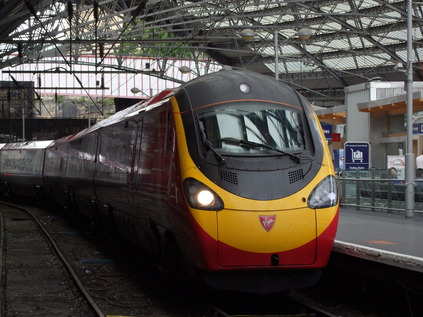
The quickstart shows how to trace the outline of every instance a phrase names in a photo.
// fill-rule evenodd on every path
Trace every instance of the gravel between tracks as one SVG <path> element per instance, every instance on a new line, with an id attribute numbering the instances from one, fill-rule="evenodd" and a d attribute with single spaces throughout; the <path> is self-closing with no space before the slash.
<path id="1" fill-rule="evenodd" d="M 75 222 L 72 217 L 62 211 L 47 211 L 40 208 L 27 207 L 40 221 L 55 241 L 61 251 L 70 263 L 78 276 L 105 315 L 136 316 L 185 316 L 195 310 L 196 304 L 186 300 L 185 292 L 192 294 L 192 290 L 189 285 L 186 290 L 179 288 L 181 284 L 174 284 L 151 267 L 148 261 L 142 261 L 142 254 L 135 255 L 123 251 L 122 243 L 117 240 L 108 241 L 100 234 L 92 231 L 90 226 Z M 8 268 L 4 275 L 10 283 L 3 295 L 3 301 L 13 297 L 14 301 L 19 298 L 21 303 L 12 316 L 95 316 L 85 308 L 85 300 L 69 286 L 69 280 L 56 283 L 56 273 L 60 275 L 64 270 L 62 264 L 53 257 L 46 242 L 40 237 L 33 233 L 34 228 L 25 230 L 23 225 L 31 222 L 27 216 L 14 217 L 10 212 L 4 212 L 4 207 L 1 207 L 4 215 L 10 219 L 15 218 L 7 225 L 16 226 L 18 232 L 7 248 L 4 260 L 8 263 Z M 69 308 L 58 308 L 54 310 L 54 306 L 61 306 L 61 303 L 67 303 Z M 6 236 L 10 234 L 6 228 Z"/>
<path id="2" fill-rule="evenodd" d="M 265 301 L 260 305 L 256 297 L 218 292 L 206 292 L 189 282 L 185 283 L 162 275 L 152 268 L 149 260 L 143 260 L 143 254 L 132 247 L 126 253 L 127 242 L 123 242 L 116 236 L 110 242 L 105 236 L 93 231 L 89 224 L 83 224 L 72 216 L 60 210 L 54 211 L 47 211 L 41 208 L 30 208 L 32 213 L 38 218 L 52 237 L 104 314 L 114 316 L 159 316 L 163 317 L 188 316 L 205 316 L 206 305 L 197 299 L 201 297 L 218 306 L 228 302 L 240 308 L 248 302 L 255 303 L 254 309 L 261 311 L 284 301 L 284 296 L 276 294 L 265 296 Z M 24 216 L 15 212 L 5 211 L 4 207 L 0 206 L 3 216 L 8 222 L 9 229 L 15 229 L 12 237 L 12 231 L 7 230 L 4 234 L 8 242 L 3 260 L 7 265 L 7 270 L 3 270 L 1 299 L 5 304 L 10 298 L 14 306 L 7 307 L 11 313 L 5 315 L 3 310 L 2 316 L 69 316 L 90 317 L 94 315 L 86 304 L 85 299 L 75 290 L 68 277 L 62 278 L 64 271 L 62 263 L 52 255 L 45 240 L 34 233 L 29 216 Z M 356 280 L 346 280 L 347 275 L 354 279 L 352 273 L 335 274 L 330 265 L 324 272 L 325 278 L 315 287 L 300 292 L 301 297 L 308 301 L 312 300 L 313 305 L 324 309 L 338 316 L 348 317 L 367 316 L 398 316 L 397 312 L 407 313 L 411 307 L 406 307 L 398 300 L 402 297 L 400 293 L 392 294 L 393 288 L 377 289 L 376 295 L 389 297 L 390 311 L 380 308 L 370 291 L 375 287 L 370 287 L 369 280 L 363 279 L 367 287 L 365 294 Z M 410 305 L 421 303 L 421 295 L 415 298 L 409 293 Z M 337 257 L 333 256 L 332 261 Z"/>
<path id="3" fill-rule="evenodd" d="M 1 210 L 4 230 L 3 235 L 2 290 L 2 315 L 9 316 L 81 316 L 81 312 L 84 316 L 94 316 L 84 299 L 76 290 L 63 267 L 62 263 L 52 252 L 46 241 L 39 232 L 31 218 L 20 211 L 8 207 L 0 206 Z"/>

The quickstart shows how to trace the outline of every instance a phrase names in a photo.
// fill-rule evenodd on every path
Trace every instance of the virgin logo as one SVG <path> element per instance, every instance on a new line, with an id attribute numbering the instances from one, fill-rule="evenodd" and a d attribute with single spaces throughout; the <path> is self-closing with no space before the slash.
<path id="1" fill-rule="evenodd" d="M 273 215 L 269 216 L 259 216 L 259 219 L 262 226 L 266 231 L 267 232 L 269 232 L 274 226 L 276 219 L 276 215 Z"/>

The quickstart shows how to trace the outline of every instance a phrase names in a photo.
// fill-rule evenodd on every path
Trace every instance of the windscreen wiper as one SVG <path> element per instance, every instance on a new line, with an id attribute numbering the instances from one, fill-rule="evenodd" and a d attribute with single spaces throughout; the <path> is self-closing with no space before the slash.
<path id="1" fill-rule="evenodd" d="M 243 140 L 242 139 L 230 138 L 222 138 L 217 141 L 222 141 L 232 145 L 247 146 L 257 148 L 262 148 L 269 149 L 276 152 L 289 156 L 295 163 L 299 164 L 300 162 L 300 157 L 294 154 L 284 151 L 272 146 L 266 144 Z"/>
<path id="2" fill-rule="evenodd" d="M 213 152 L 213 153 L 216 157 L 219 162 L 219 163 L 224 164 L 225 162 L 225 160 L 223 156 L 219 154 L 213 146 L 211 142 L 206 138 L 204 136 L 203 141 L 204 139 L 204 144 L 206 148 Z"/>

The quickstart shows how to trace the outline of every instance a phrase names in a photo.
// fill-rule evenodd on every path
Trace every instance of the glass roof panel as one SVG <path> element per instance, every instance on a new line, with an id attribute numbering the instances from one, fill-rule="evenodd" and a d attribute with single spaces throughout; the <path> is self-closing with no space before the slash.
<path id="1" fill-rule="evenodd" d="M 301 61 L 294 61 L 290 62 L 287 62 L 279 63 L 279 74 L 280 74 L 287 71 L 290 72 L 300 72 L 304 71 L 305 72 L 309 72 L 313 71 L 316 67 L 316 66 L 313 62 Z M 275 68 L 275 64 L 274 62 L 272 63 L 267 63 L 265 64 L 273 73 Z"/>
<path id="2" fill-rule="evenodd" d="M 327 68 L 360 71 L 360 67 L 366 68 L 365 73 L 385 73 L 390 76 L 404 76 L 392 66 L 406 61 L 407 36 L 406 27 L 407 6 L 410 2 L 403 0 L 344 0 L 334 1 L 312 0 L 249 0 L 245 1 L 207 0 L 190 1 L 186 0 L 99 0 L 99 22 L 94 21 L 93 0 L 64 1 L 50 0 L 16 0 L 17 6 L 8 12 L 1 12 L 8 19 L 2 20 L 5 24 L 13 20 L 21 21 L 1 29 L 0 60 L 0 69 L 21 64 L 29 60 L 41 63 L 45 56 L 58 56 L 62 53 L 76 62 L 81 51 L 99 55 L 98 42 L 104 40 L 104 54 L 111 58 L 134 57 L 156 57 L 164 63 L 163 69 L 169 66 L 165 64 L 169 50 L 178 51 L 172 57 L 198 62 L 198 58 L 208 58 L 212 62 L 269 73 L 274 70 L 275 41 L 274 32 L 278 30 L 280 53 L 280 79 L 291 83 L 301 77 L 310 78 L 310 87 L 317 80 L 332 80 L 327 90 L 340 89 L 349 82 L 347 77 L 337 81 Z M 421 63 L 423 2 L 413 1 L 414 28 L 413 32 L 414 62 Z M 312 37 L 303 42 L 295 35 L 301 28 L 309 28 L 313 33 Z M 251 40 L 241 39 L 240 31 L 250 27 L 257 35 Z M 74 9 L 71 26 L 68 9 L 70 3 Z M 35 7 L 35 14 L 28 9 L 29 4 Z M 416 72 L 420 80 L 423 80 L 423 73 Z"/>

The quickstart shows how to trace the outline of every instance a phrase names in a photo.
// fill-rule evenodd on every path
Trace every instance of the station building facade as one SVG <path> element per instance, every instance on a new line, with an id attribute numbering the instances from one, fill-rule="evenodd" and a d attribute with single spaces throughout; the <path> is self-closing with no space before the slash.
<path id="1" fill-rule="evenodd" d="M 340 141 L 328 140 L 331 149 L 335 152 L 344 148 L 345 142 L 368 142 L 370 146 L 370 168 L 383 169 L 388 168 L 388 157 L 405 155 L 406 147 L 406 107 L 407 93 L 404 82 L 385 82 L 378 80 L 375 80 L 345 88 L 345 104 L 331 108 L 316 108 L 316 112 L 322 124 L 328 124 L 332 126 L 332 131 L 341 135 Z M 423 82 L 413 82 L 413 122 L 416 126 L 423 125 Z M 413 142 L 412 151 L 416 156 L 423 150 L 423 130 L 416 129 L 413 134 Z"/>

